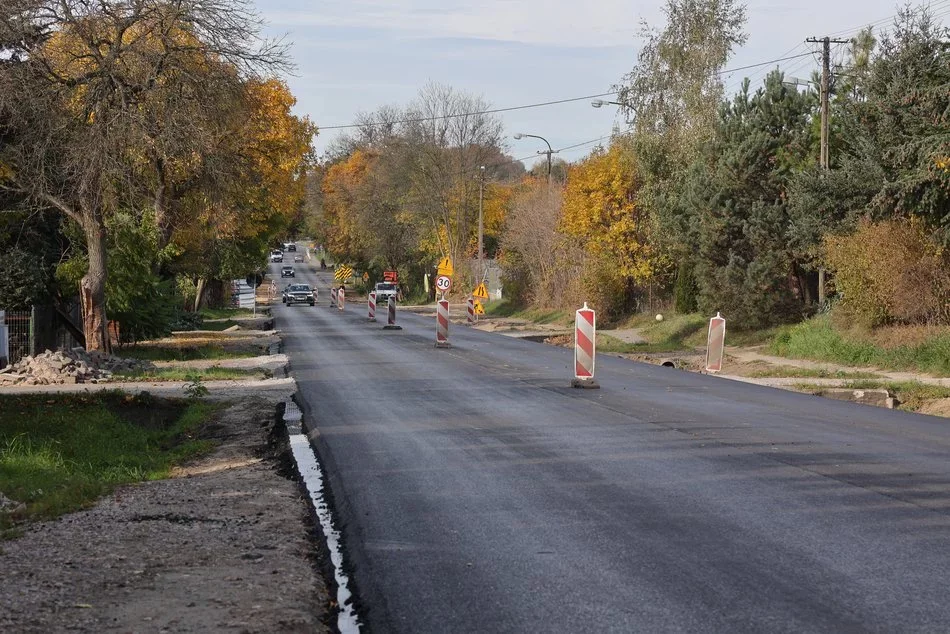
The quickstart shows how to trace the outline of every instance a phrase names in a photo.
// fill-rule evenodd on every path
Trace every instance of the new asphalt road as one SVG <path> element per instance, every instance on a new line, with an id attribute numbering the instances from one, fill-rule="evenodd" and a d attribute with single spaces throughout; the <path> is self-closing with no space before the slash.
<path id="1" fill-rule="evenodd" d="M 375 632 L 753 632 L 950 631 L 950 421 L 817 398 L 608 357 L 598 357 L 599 391 L 570 389 L 572 351 L 452 325 L 450 350 L 434 348 L 435 318 L 399 314 L 402 331 L 387 331 L 366 320 L 365 304 L 349 304 L 344 312 L 327 307 L 328 274 L 301 268 L 299 280 L 320 283 L 320 305 L 275 308 L 313 444 L 327 472 L 364 623 Z"/>

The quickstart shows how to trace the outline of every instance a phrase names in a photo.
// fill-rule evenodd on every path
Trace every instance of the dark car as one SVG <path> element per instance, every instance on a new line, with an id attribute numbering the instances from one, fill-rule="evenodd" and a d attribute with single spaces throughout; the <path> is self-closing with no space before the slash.
<path id="1" fill-rule="evenodd" d="M 295 277 L 295 269 L 291 266 L 282 266 L 281 269 L 281 277 Z"/>
<path id="2" fill-rule="evenodd" d="M 297 303 L 304 303 L 314 307 L 315 303 L 315 298 L 313 290 L 308 284 L 290 284 L 285 290 L 283 294 L 283 301 L 287 306 Z"/>
<path id="3" fill-rule="evenodd" d="M 289 243 L 287 246 L 287 251 L 291 251 L 296 252 L 297 248 L 295 243 Z"/>

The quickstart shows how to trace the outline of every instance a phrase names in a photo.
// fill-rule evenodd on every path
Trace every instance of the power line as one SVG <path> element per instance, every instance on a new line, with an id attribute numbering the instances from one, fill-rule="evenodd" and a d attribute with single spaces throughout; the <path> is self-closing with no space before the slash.
<path id="1" fill-rule="evenodd" d="M 416 123 L 488 114 L 492 114 L 560 104 L 616 95 L 616 90 L 604 93 L 523 105 L 472 112 L 405 119 L 401 120 L 385 122 L 375 122 L 329 126 L 318 126 L 320 130 L 347 129 L 409 123 Z"/>

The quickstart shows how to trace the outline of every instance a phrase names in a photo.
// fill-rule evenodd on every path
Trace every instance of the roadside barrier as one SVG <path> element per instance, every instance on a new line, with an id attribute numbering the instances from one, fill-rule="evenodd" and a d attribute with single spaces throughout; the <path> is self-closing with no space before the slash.
<path id="1" fill-rule="evenodd" d="M 709 373 L 721 372 L 723 363 L 724 341 L 726 321 L 718 311 L 716 316 L 710 319 L 707 338 L 707 349 L 705 363 L 705 371 Z"/>
<path id="2" fill-rule="evenodd" d="M 376 321 L 376 291 L 371 291 L 368 296 L 368 321 Z"/>
<path id="3" fill-rule="evenodd" d="M 338 295 L 337 306 L 338 310 L 343 311 L 345 308 L 345 292 L 343 288 L 338 289 Z"/>
<path id="4" fill-rule="evenodd" d="M 331 286 L 329 291 L 330 305 L 331 307 L 335 307 L 336 305 L 337 294 L 335 289 Z"/>
<path id="5" fill-rule="evenodd" d="M 596 319 L 595 310 L 588 308 L 586 301 L 583 307 L 575 312 L 575 369 L 572 387 L 598 389 L 599 385 L 594 381 L 596 346 Z"/>
<path id="6" fill-rule="evenodd" d="M 467 300 L 467 322 L 470 326 L 476 322 L 475 308 L 474 305 L 474 298 L 470 296 Z"/>
<path id="7" fill-rule="evenodd" d="M 436 343 L 436 347 L 441 348 L 447 348 L 452 347 L 448 340 L 449 320 L 449 301 L 445 299 L 440 299 L 437 304 L 437 320 Z"/>
<path id="8" fill-rule="evenodd" d="M 384 329 L 391 330 L 398 330 L 403 328 L 396 324 L 396 301 L 395 297 L 391 296 L 388 299 L 388 322 Z"/>

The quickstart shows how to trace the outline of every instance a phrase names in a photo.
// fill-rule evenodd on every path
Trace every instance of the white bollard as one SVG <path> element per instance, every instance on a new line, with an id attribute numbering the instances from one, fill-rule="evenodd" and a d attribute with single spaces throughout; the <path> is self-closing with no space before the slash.
<path id="1" fill-rule="evenodd" d="M 437 320 L 436 343 L 436 348 L 447 348 L 452 347 L 448 340 L 449 320 L 449 301 L 445 299 L 440 299 L 437 305 Z"/>
<path id="2" fill-rule="evenodd" d="M 345 308 L 345 292 L 343 288 L 338 289 L 338 295 L 337 304 L 338 310 L 343 311 Z"/>
<path id="3" fill-rule="evenodd" d="M 595 310 L 588 308 L 586 301 L 583 308 L 576 311 L 575 320 L 575 369 L 572 387 L 583 388 L 599 389 L 599 385 L 594 380 L 596 348 L 596 319 Z"/>
<path id="4" fill-rule="evenodd" d="M 718 311 L 716 316 L 710 319 L 707 340 L 707 348 L 705 366 L 705 372 L 720 372 L 722 368 L 724 352 L 724 341 L 726 321 Z"/>
<path id="5" fill-rule="evenodd" d="M 368 296 L 368 321 L 376 321 L 376 291 L 371 291 Z"/>

